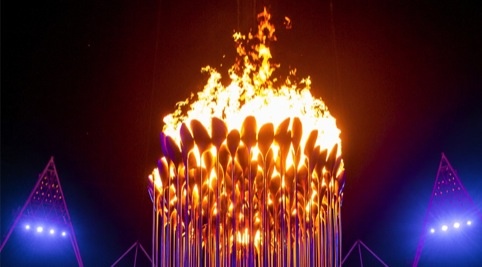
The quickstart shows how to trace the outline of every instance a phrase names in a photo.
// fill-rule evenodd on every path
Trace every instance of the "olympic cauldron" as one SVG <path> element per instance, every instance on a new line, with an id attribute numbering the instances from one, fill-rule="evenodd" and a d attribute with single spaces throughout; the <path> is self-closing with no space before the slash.
<path id="1" fill-rule="evenodd" d="M 294 70 L 281 85 L 271 75 L 280 66 L 270 63 L 271 55 L 268 43 L 276 40 L 269 13 L 265 11 L 258 15 L 258 32 L 247 36 L 234 34 L 238 56 L 236 64 L 228 71 L 231 82 L 228 86 L 221 85 L 221 76 L 215 69 L 208 67 L 204 69 L 211 75 L 203 91 L 197 92 L 197 99 L 192 103 L 188 100 L 179 103 L 176 111 L 164 118 L 165 125 L 161 137 L 162 156 L 158 162 L 158 166 L 150 176 L 150 193 L 153 200 L 153 266 L 339 266 L 341 261 L 341 222 L 340 211 L 344 181 L 344 169 L 341 151 L 340 131 L 322 100 L 314 98 L 310 92 L 311 79 L 305 78 L 296 82 Z"/>

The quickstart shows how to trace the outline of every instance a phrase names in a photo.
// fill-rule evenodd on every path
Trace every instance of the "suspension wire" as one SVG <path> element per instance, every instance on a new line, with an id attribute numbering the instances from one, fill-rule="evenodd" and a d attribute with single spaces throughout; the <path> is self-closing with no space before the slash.
<path id="1" fill-rule="evenodd" d="M 257 9 L 256 11 L 257 5 L 256 0 L 253 0 L 250 2 L 251 6 L 248 5 L 250 4 L 245 4 L 249 1 L 237 0 L 237 31 L 242 33 L 246 31 L 250 30 L 250 27 L 254 27 L 257 23 Z M 247 26 L 247 29 L 243 29 L 242 26 Z M 244 1 L 244 7 L 243 9 L 242 5 Z M 244 20 L 241 18 L 244 17 Z"/>
<path id="2" fill-rule="evenodd" d="M 160 37 L 161 27 L 161 23 L 162 19 L 161 12 L 162 1 L 160 0 L 158 2 L 158 8 L 156 16 L 156 28 L 155 35 L 154 60 L 152 70 L 152 84 L 149 99 L 147 100 L 148 114 L 148 120 L 146 141 L 144 159 L 144 165 L 151 161 L 149 159 L 150 142 L 151 138 L 150 134 L 152 130 L 153 106 L 155 90 L 159 87 L 159 77 L 160 73 L 159 69 L 160 59 L 160 43 L 161 35 Z M 152 264 L 157 264 L 154 258 L 152 258 Z M 140 225 L 136 228 L 140 231 L 139 229 L 143 229 L 143 227 L 139 227 Z M 152 244 L 152 251 L 154 251 L 154 244 Z M 141 224 L 140 220 L 138 223 Z M 152 200 L 155 201 L 155 199 Z M 137 234 L 140 235 L 140 233 Z"/>
<path id="3" fill-rule="evenodd" d="M 333 0 L 330 0 L 330 22 L 332 38 L 332 43 L 334 54 L 335 60 L 334 58 L 335 64 L 335 81 L 334 86 L 335 92 L 339 92 L 340 82 L 340 71 L 339 66 L 338 53 L 336 37 L 336 32 L 334 18 L 334 7 Z"/>
<path id="4" fill-rule="evenodd" d="M 161 13 L 161 8 L 162 0 L 158 1 L 159 5 L 157 13 L 156 24 L 155 44 L 154 51 L 154 59 L 152 71 L 152 85 L 150 95 L 148 102 L 148 108 L 149 112 L 148 117 L 148 126 L 147 139 L 145 151 L 145 162 L 149 162 L 149 156 L 150 140 L 149 135 L 152 129 L 153 106 L 154 92 L 158 88 L 159 84 L 159 75 L 160 71 L 159 70 L 160 59 L 159 53 L 160 55 L 160 43 L 161 35 L 160 37 L 161 27 L 161 22 L 162 18 Z"/>
<path id="5" fill-rule="evenodd" d="M 242 0 L 237 0 L 237 31 L 239 32 L 241 31 L 240 24 L 240 1 Z"/>

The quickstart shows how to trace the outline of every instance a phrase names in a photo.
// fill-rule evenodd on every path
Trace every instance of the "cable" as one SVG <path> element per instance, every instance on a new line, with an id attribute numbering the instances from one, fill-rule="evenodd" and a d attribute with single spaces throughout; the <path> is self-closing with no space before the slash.
<path id="1" fill-rule="evenodd" d="M 335 62 L 335 85 L 334 87 L 335 91 L 338 91 L 340 82 L 340 74 L 338 58 L 337 44 L 336 37 L 336 33 L 334 19 L 334 9 L 333 0 L 330 0 L 330 22 L 332 38 L 332 43 L 334 52 Z"/>

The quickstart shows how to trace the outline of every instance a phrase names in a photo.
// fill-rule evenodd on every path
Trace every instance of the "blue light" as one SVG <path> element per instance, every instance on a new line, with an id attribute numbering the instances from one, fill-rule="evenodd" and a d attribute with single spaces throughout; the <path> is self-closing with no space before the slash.
<path id="1" fill-rule="evenodd" d="M 460 223 L 459 222 L 455 222 L 453 226 L 453 227 L 457 229 L 458 228 L 460 227 Z"/>
<path id="2" fill-rule="evenodd" d="M 442 231 L 447 231 L 448 230 L 448 226 L 447 225 L 443 225 L 441 228 Z"/>
<path id="3" fill-rule="evenodd" d="M 472 221 L 468 220 L 467 223 L 467 224 L 469 227 L 472 223 Z"/>
<path id="4" fill-rule="evenodd" d="M 434 234 L 435 233 L 435 229 L 433 228 L 431 228 L 430 231 L 430 233 Z"/>
<path id="5" fill-rule="evenodd" d="M 27 232 L 31 232 L 36 234 L 39 236 L 49 236 L 53 238 L 56 237 L 60 237 L 64 238 L 68 237 L 68 232 L 65 228 L 63 229 L 58 225 L 52 224 L 54 223 L 35 222 L 28 222 L 27 224 L 25 221 L 21 227 Z"/>

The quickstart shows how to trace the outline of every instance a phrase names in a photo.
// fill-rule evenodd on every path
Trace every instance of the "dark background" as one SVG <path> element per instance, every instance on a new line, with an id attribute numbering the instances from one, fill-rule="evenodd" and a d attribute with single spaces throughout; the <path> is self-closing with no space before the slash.
<path id="1" fill-rule="evenodd" d="M 1 231 L 4 237 L 50 157 L 54 156 L 85 266 L 109 266 L 138 239 L 150 253 L 151 205 L 147 192 L 147 176 L 155 166 L 160 153 L 158 137 L 162 127 L 162 118 L 174 110 L 174 104 L 202 88 L 207 77 L 199 72 L 202 66 L 211 65 L 223 71 L 232 64 L 235 51 L 231 37 L 234 29 L 243 28 L 252 12 L 238 11 L 237 1 L 69 1 L 55 0 L 26 2 L 2 1 L 1 16 Z M 362 240 L 390 266 L 409 266 L 413 259 L 442 151 L 446 155 L 479 208 L 482 198 L 482 10 L 467 1 L 311 1 L 258 1 L 255 8 L 259 12 L 265 4 L 271 9 L 279 40 L 272 48 L 275 61 L 283 68 L 296 67 L 300 77 L 311 76 L 314 96 L 323 98 L 341 130 L 347 179 L 343 209 L 343 250 L 345 254 L 357 239 Z M 41 266 L 46 266 L 39 253 L 20 255 L 27 249 L 18 233 L 5 247 L 11 252 L 1 254 L 1 266 L 19 266 L 13 262 L 31 257 Z M 284 15 L 291 19 L 294 28 L 286 31 L 282 25 Z M 480 255 L 475 254 L 464 266 L 481 263 Z M 481 242 L 467 242 L 478 251 L 482 251 Z"/>

